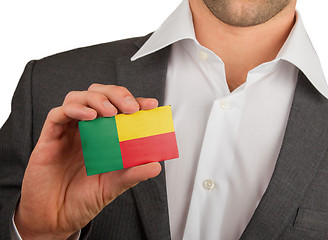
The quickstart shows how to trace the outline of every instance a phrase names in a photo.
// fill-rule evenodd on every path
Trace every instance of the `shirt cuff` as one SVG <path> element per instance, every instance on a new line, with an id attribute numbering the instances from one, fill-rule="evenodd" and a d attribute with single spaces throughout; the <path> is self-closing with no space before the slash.
<path id="1" fill-rule="evenodd" d="M 15 212 L 12 218 L 11 231 L 11 240 L 22 240 L 22 239 L 19 233 L 15 224 L 14 220 Z M 79 240 L 81 232 L 81 230 L 80 230 L 76 232 L 70 236 L 67 240 Z"/>

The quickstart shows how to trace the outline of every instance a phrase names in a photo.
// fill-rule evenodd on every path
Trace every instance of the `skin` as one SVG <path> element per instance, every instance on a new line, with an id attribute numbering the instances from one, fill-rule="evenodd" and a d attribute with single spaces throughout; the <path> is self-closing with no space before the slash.
<path id="1" fill-rule="evenodd" d="M 154 99 L 139 98 L 135 99 L 128 90 L 122 87 L 94 84 L 86 91 L 68 93 L 62 106 L 52 109 L 49 113 L 44 125 L 41 135 L 35 148 L 31 155 L 23 180 L 21 198 L 15 217 L 16 226 L 23 239 L 66 239 L 75 232 L 87 225 L 104 207 L 125 191 L 140 182 L 158 175 L 161 170 L 160 163 L 153 163 L 131 168 L 87 177 L 84 166 L 77 120 L 92 120 L 98 116 L 111 117 L 119 112 L 126 113 L 132 113 L 141 109 L 145 110 L 157 107 L 158 102 Z"/>
<path id="2" fill-rule="evenodd" d="M 85 226 L 106 206 L 122 193 L 140 182 L 156 176 L 161 172 L 160 163 L 152 163 L 132 168 L 86 177 L 77 122 L 81 120 L 92 120 L 98 116 L 111 117 L 119 112 L 126 113 L 133 113 L 142 109 L 151 109 L 157 107 L 158 103 L 155 99 L 139 98 L 135 99 L 127 89 L 123 87 L 108 85 L 92 84 L 87 91 L 78 91 L 68 93 L 62 105 L 50 111 L 45 122 L 38 142 L 30 157 L 28 165 L 23 179 L 20 202 L 16 210 L 15 221 L 17 228 L 23 239 L 66 239 L 72 234 Z M 216 53 L 225 62 L 227 82 L 231 91 L 237 87 L 245 81 L 248 71 L 261 63 L 274 59 L 279 50 L 286 39 L 294 23 L 295 9 L 296 0 L 285 1 L 289 2 L 283 10 L 277 11 L 282 7 L 273 7 L 274 11 L 261 17 L 259 22 L 256 9 L 262 9 L 267 0 L 234 0 L 228 1 L 218 0 L 189 0 L 193 16 L 196 37 L 201 44 Z M 215 3 L 225 2 L 230 12 L 241 13 L 230 20 L 223 16 Z M 253 19 L 251 24 L 248 20 L 248 27 L 235 26 L 244 22 L 245 18 Z M 284 1 L 277 1 L 280 5 Z"/>
<path id="3" fill-rule="evenodd" d="M 208 6 L 201 0 L 189 0 L 192 12 L 196 37 L 200 44 L 211 50 L 222 59 L 225 65 L 226 79 L 228 87 L 232 91 L 245 82 L 249 71 L 262 63 L 273 60 L 277 55 L 283 44 L 286 40 L 295 22 L 295 10 L 296 0 L 290 0 L 283 10 L 276 12 L 281 7 L 281 1 L 277 1 L 279 8 L 271 7 L 276 14 L 270 14 L 274 17 L 267 19 L 269 15 L 262 19 L 263 23 L 257 24 L 258 20 L 253 22 L 252 26 L 244 27 L 237 27 L 233 25 L 229 25 L 219 18 L 225 18 L 225 13 L 222 17 L 218 11 L 214 16 Z M 238 19 L 239 23 L 243 22 L 246 18 L 257 19 L 256 14 L 267 4 L 267 0 L 231 0 L 229 7 L 232 12 L 246 11 L 246 14 L 240 14 L 236 17 L 232 18 L 234 22 Z M 204 0 L 207 2 L 225 2 L 225 0 Z"/>
<path id="4" fill-rule="evenodd" d="M 232 26 L 239 27 L 247 27 L 254 26 L 265 23 L 275 16 L 284 9 L 289 3 L 290 5 L 291 0 L 251 0 L 246 1 L 226 0 L 204 0 L 204 2 L 207 7 L 216 18 L 225 23 Z"/>

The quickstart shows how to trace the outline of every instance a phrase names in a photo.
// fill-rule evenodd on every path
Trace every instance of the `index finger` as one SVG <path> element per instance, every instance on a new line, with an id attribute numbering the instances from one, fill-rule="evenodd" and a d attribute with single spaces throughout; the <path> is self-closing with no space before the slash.
<path id="1" fill-rule="evenodd" d="M 120 112 L 125 113 L 132 113 L 136 112 L 140 110 L 140 106 L 129 90 L 124 87 L 121 86 L 111 85 L 93 84 L 89 87 L 88 91 L 101 93 L 106 96 L 109 100 Z"/>

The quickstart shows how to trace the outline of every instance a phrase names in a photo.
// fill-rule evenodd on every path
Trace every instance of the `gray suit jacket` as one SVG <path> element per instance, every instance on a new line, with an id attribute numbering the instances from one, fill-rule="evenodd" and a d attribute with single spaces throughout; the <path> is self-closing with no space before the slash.
<path id="1" fill-rule="evenodd" d="M 0 132 L 0 239 L 10 239 L 9 227 L 12 215 L 19 196 L 22 178 L 31 152 L 37 141 L 44 121 L 50 109 L 61 104 L 68 91 L 75 90 L 85 90 L 94 82 L 126 86 L 135 96 L 154 97 L 163 105 L 167 64 L 170 48 L 169 47 L 131 63 L 130 58 L 149 36 L 131 39 L 74 50 L 31 62 L 27 65 L 14 95 L 12 106 L 12 113 Z M 242 236 L 242 240 L 305 239 L 328 239 L 328 102 L 311 84 L 304 75 L 300 72 L 290 115 L 281 151 L 270 183 L 260 203 Z M 82 232 L 83 239 L 170 239 L 169 223 L 165 179 L 165 168 L 158 177 L 141 183 L 123 194 L 101 212 Z"/>

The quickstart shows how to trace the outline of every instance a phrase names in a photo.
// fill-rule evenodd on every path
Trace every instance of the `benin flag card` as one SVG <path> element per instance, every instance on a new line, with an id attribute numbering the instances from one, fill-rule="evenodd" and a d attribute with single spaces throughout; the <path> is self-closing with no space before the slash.
<path id="1" fill-rule="evenodd" d="M 171 110 L 171 106 L 164 106 L 149 110 L 142 110 L 132 114 L 119 114 L 115 116 L 106 118 L 100 118 L 90 121 L 79 121 L 79 127 L 83 153 L 87 174 L 87 176 L 131 167 L 147 163 L 173 159 L 179 157 Z"/>

